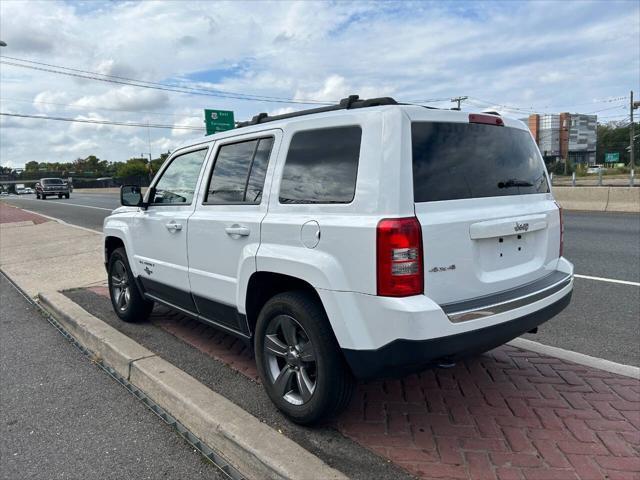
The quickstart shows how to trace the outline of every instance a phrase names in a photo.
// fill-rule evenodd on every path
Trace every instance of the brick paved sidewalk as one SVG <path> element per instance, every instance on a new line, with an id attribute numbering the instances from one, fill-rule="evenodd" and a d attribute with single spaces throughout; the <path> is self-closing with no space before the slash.
<path id="1" fill-rule="evenodd" d="M 436 369 L 399 379 L 360 383 L 348 410 L 335 423 L 336 428 L 351 439 L 404 468 L 417 477 L 428 479 L 581 479 L 640 480 L 640 381 L 508 346 L 504 346 L 448 370 Z M 214 329 L 162 308 L 156 308 L 152 317 L 153 323 L 251 378 L 257 380 L 257 373 L 251 353 L 241 342 Z M 107 296 L 106 289 L 99 287 L 92 290 Z"/>
<path id="2" fill-rule="evenodd" d="M 35 224 L 38 224 L 50 221 L 50 220 L 39 215 L 30 213 L 16 207 L 11 206 L 5 203 L 0 201 L 0 224 L 31 221 Z"/>

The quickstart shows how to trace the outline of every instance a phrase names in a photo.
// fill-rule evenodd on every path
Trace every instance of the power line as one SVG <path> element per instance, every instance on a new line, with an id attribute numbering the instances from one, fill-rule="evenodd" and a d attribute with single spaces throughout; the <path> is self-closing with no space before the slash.
<path id="1" fill-rule="evenodd" d="M 124 112 L 142 114 L 165 116 L 171 116 L 185 118 L 202 118 L 202 115 L 184 115 L 166 112 L 160 112 L 146 111 L 122 109 L 116 108 L 98 107 L 52 102 L 29 100 L 5 98 L 0 98 L 0 102 L 13 102 L 31 104 L 37 104 L 61 106 L 72 108 L 88 110 L 100 110 Z"/>
<path id="2" fill-rule="evenodd" d="M 34 115 L 0 112 L 1 117 L 2 116 L 47 120 L 63 121 L 68 122 L 104 125 L 124 126 L 133 127 L 155 128 L 200 131 L 204 131 L 204 127 L 196 127 L 185 125 L 170 125 L 129 122 L 120 122 L 104 120 L 90 119 L 76 119 L 64 117 L 59 117 L 39 115 Z"/>
<path id="3" fill-rule="evenodd" d="M 623 108 L 626 106 L 624 105 L 619 105 L 621 104 L 606 108 L 604 108 L 599 110 L 588 112 L 585 113 L 588 114 L 592 114 L 604 111 L 615 109 Z"/>
<path id="4" fill-rule="evenodd" d="M 236 95 L 262 101 L 272 100 L 291 101 L 287 103 L 320 104 L 324 104 L 328 103 L 317 100 L 292 99 L 285 97 L 270 96 L 264 95 L 249 94 L 209 88 L 198 88 L 168 83 L 164 83 L 154 82 L 107 74 L 85 70 L 62 66 L 2 55 L 0 55 L 0 58 L 5 58 L 22 62 L 76 72 L 91 75 L 98 75 L 98 76 L 133 82 L 141 83 L 163 87 L 169 86 L 189 90 L 212 93 L 216 93 L 222 96 L 227 96 Z"/>
<path id="5" fill-rule="evenodd" d="M 549 106 L 539 109 L 530 108 L 513 106 L 513 105 L 502 104 L 488 100 L 483 100 L 476 97 L 470 97 L 468 101 L 476 105 L 481 106 L 485 105 L 490 106 L 497 106 L 505 108 L 507 110 L 518 111 L 528 113 L 543 113 L 543 110 L 553 110 L 558 111 L 570 109 L 570 107 L 585 105 L 591 105 L 599 103 L 608 103 L 617 102 L 622 100 L 626 100 L 629 96 L 624 96 L 622 97 L 617 97 L 584 103 L 574 104 L 568 107 L 562 107 L 550 108 Z M 618 106 L 595 111 L 590 113 L 597 113 L 595 112 L 616 108 L 618 108 Z"/>
<path id="6" fill-rule="evenodd" d="M 238 93 L 228 93 L 209 89 L 180 86 L 173 84 L 167 84 L 140 80 L 103 74 L 66 67 L 19 59 L 15 59 L 21 62 L 29 63 L 31 64 L 18 63 L 5 60 L 0 60 L 1 64 L 58 74 L 73 77 L 99 81 L 103 82 L 171 92 L 221 98 L 226 98 L 249 101 L 257 101 L 271 103 L 300 104 L 314 104 L 327 105 L 331 103 L 315 100 L 298 100 Z M 0 56 L 0 58 L 8 58 L 14 61 L 14 57 Z"/>

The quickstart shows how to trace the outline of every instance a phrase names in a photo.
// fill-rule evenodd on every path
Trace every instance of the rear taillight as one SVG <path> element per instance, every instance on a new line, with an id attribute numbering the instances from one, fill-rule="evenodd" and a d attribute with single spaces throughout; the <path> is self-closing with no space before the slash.
<path id="1" fill-rule="evenodd" d="M 563 211 L 561 205 L 557 202 L 554 203 L 557 205 L 559 211 L 560 231 L 560 238 L 559 253 L 559 257 L 563 257 L 564 232 Z"/>
<path id="2" fill-rule="evenodd" d="M 415 216 L 410 218 L 386 219 L 381 220 L 377 227 L 377 294 L 381 296 L 389 296 L 398 297 L 415 295 L 423 293 L 423 260 L 421 230 L 420 224 Z"/>

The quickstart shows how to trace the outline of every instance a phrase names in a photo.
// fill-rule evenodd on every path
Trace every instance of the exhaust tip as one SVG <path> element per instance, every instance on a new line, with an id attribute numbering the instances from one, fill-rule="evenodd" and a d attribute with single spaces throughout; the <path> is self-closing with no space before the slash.
<path id="1" fill-rule="evenodd" d="M 456 362 L 446 360 L 442 360 L 436 364 L 438 368 L 446 369 L 450 369 L 455 367 L 456 366 Z"/>

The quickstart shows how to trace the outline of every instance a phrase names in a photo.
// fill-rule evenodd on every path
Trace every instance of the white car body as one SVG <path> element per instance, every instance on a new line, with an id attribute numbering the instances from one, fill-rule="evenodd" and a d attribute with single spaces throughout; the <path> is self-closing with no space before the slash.
<path id="1" fill-rule="evenodd" d="M 417 106 L 389 105 L 300 116 L 239 128 L 195 140 L 174 152 L 154 179 L 155 183 L 173 158 L 187 151 L 208 147 L 191 205 L 180 206 L 120 207 L 104 220 L 105 256 L 119 244 L 125 247 L 131 268 L 146 295 L 248 340 L 252 337 L 256 314 L 256 292 L 280 281 L 306 284 L 321 300 L 339 345 L 356 376 L 365 378 L 450 360 L 494 347 L 538 326 L 567 305 L 573 286 L 573 265 L 559 254 L 561 239 L 561 214 L 551 192 L 545 193 L 415 203 L 412 170 L 412 122 L 469 123 L 469 112 L 433 110 Z M 295 132 L 341 126 L 359 125 L 362 131 L 355 195 L 351 203 L 329 204 L 281 204 L 278 195 L 289 145 Z M 213 205 L 204 203 L 208 180 L 220 145 L 266 136 L 274 138 L 260 205 Z M 424 292 L 406 297 L 378 296 L 376 229 L 382 219 L 416 217 L 420 223 L 424 256 Z M 528 131 L 521 121 L 502 117 L 505 126 L 492 127 Z M 528 231 L 517 231 L 525 223 Z M 536 160 L 545 168 L 540 154 Z"/>

